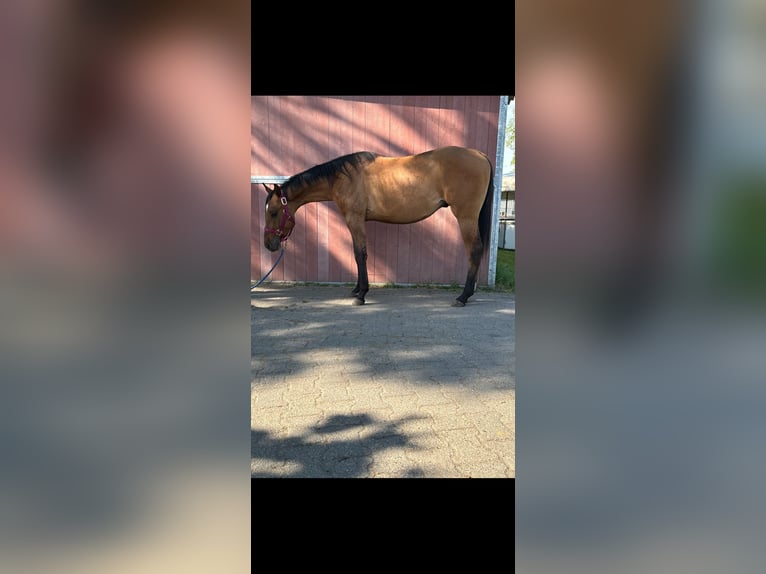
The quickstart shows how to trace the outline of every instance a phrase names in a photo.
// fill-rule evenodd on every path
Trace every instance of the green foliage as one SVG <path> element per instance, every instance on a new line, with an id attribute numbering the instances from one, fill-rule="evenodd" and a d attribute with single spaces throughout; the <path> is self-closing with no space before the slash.
<path id="1" fill-rule="evenodd" d="M 515 129 L 515 118 L 509 115 L 507 121 L 505 136 L 505 144 L 506 148 L 513 148 L 515 145 L 515 138 L 516 134 Z"/>
<path id="2" fill-rule="evenodd" d="M 515 250 L 498 249 L 495 284 L 496 290 L 515 292 Z"/>
<path id="3" fill-rule="evenodd" d="M 515 153 L 515 139 L 516 135 L 515 126 L 515 111 L 509 108 L 506 120 L 505 145 L 506 150 L 505 151 L 506 154 L 512 154 L 511 165 L 515 165 L 516 160 Z"/>
<path id="4" fill-rule="evenodd" d="M 716 211 L 717 221 L 714 230 L 712 255 L 714 279 L 715 283 L 728 286 L 742 293 L 758 294 L 762 297 L 766 292 L 766 211 L 766 178 L 759 174 L 743 174 L 731 178 L 725 182 L 726 193 L 722 193 L 720 203 Z"/>

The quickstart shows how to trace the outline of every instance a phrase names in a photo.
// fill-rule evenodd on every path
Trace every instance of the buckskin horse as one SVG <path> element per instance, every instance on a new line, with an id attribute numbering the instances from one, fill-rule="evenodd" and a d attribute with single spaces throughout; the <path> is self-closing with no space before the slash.
<path id="1" fill-rule="evenodd" d="M 339 157 L 292 176 L 280 186 L 266 187 L 267 192 L 265 216 L 264 246 L 273 253 L 290 236 L 295 224 L 294 213 L 308 202 L 334 201 L 344 217 L 351 234 L 358 273 L 357 283 L 351 294 L 355 305 L 363 305 L 369 289 L 367 269 L 366 220 L 398 224 L 414 223 L 429 217 L 440 208 L 449 207 L 458 222 L 468 259 L 469 266 L 464 288 L 452 306 L 463 307 L 475 291 L 478 269 L 488 246 L 493 192 L 493 168 L 488 156 L 476 150 L 451 146 L 403 157 L 386 157 L 368 152 L 358 152 Z"/>

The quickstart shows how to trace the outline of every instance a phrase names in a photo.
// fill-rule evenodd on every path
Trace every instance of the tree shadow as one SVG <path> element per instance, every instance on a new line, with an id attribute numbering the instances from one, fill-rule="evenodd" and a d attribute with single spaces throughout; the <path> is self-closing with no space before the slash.
<path id="1" fill-rule="evenodd" d="M 301 434 L 282 438 L 278 437 L 266 430 L 251 429 L 251 459 L 259 461 L 266 469 L 252 470 L 251 478 L 352 478 L 369 476 L 369 468 L 376 454 L 392 449 L 421 450 L 411 439 L 415 437 L 405 433 L 399 428 L 403 423 L 427 417 L 414 415 L 403 417 L 395 421 L 381 421 L 368 414 L 352 415 L 334 415 L 308 429 Z M 413 467 L 406 470 L 404 476 L 411 477 L 424 477 L 422 469 Z M 338 435 L 348 436 L 348 431 L 357 431 L 357 438 L 342 438 Z M 370 431 L 362 437 L 362 431 Z"/>
<path id="2" fill-rule="evenodd" d="M 347 287 L 309 287 L 297 288 L 286 286 L 252 294 L 251 374 L 256 384 L 271 384 L 316 373 L 316 356 L 337 356 L 336 361 L 323 363 L 323 370 L 353 382 L 358 380 L 403 381 L 419 385 L 467 385 L 475 392 L 511 392 L 515 387 L 515 329 L 514 300 L 510 297 L 489 297 L 480 292 L 474 295 L 465 309 L 446 306 L 455 297 L 451 291 L 432 289 L 372 289 L 368 296 L 368 304 L 360 308 L 346 301 Z"/>

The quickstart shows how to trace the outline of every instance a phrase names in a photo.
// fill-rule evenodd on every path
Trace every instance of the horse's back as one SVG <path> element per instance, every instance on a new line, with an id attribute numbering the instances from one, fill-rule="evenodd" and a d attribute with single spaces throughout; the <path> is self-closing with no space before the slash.
<path id="1" fill-rule="evenodd" d="M 368 173 L 378 176 L 392 175 L 406 178 L 413 177 L 425 177 L 435 182 L 437 179 L 450 178 L 456 175 L 464 176 L 481 176 L 487 174 L 491 171 L 491 165 L 486 155 L 478 150 L 456 146 L 445 146 L 414 155 L 399 157 L 378 156 L 374 162 L 368 166 Z"/>
<path id="2" fill-rule="evenodd" d="M 480 151 L 475 149 L 456 146 L 447 146 L 439 148 L 418 155 L 430 154 L 442 161 L 478 162 L 487 162 L 487 155 Z"/>
<path id="3" fill-rule="evenodd" d="M 427 217 L 437 209 L 446 205 L 453 206 L 453 211 L 473 213 L 481 207 L 489 182 L 491 166 L 486 156 L 480 151 L 454 146 L 447 146 L 411 156 L 397 157 L 379 156 L 364 168 L 364 181 L 359 189 L 366 189 L 366 216 L 371 219 L 395 223 L 409 223 Z"/>
<path id="4" fill-rule="evenodd" d="M 412 157 L 416 158 L 423 156 L 425 160 L 434 164 L 446 183 L 459 181 L 464 187 L 467 183 L 472 188 L 471 182 L 476 181 L 479 188 L 486 189 L 488 182 L 487 177 L 491 171 L 491 164 L 485 154 L 475 149 L 455 146 L 445 146 Z"/>

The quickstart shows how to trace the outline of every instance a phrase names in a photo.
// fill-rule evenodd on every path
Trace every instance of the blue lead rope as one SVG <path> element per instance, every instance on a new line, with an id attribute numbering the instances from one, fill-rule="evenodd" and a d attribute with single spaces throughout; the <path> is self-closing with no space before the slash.
<path id="1" fill-rule="evenodd" d="M 255 285 L 251 286 L 251 292 L 256 288 L 264 281 L 265 281 L 280 262 L 283 256 L 285 251 L 285 247 L 282 247 L 281 252 L 279 256 L 276 261 L 271 268 Z"/>

